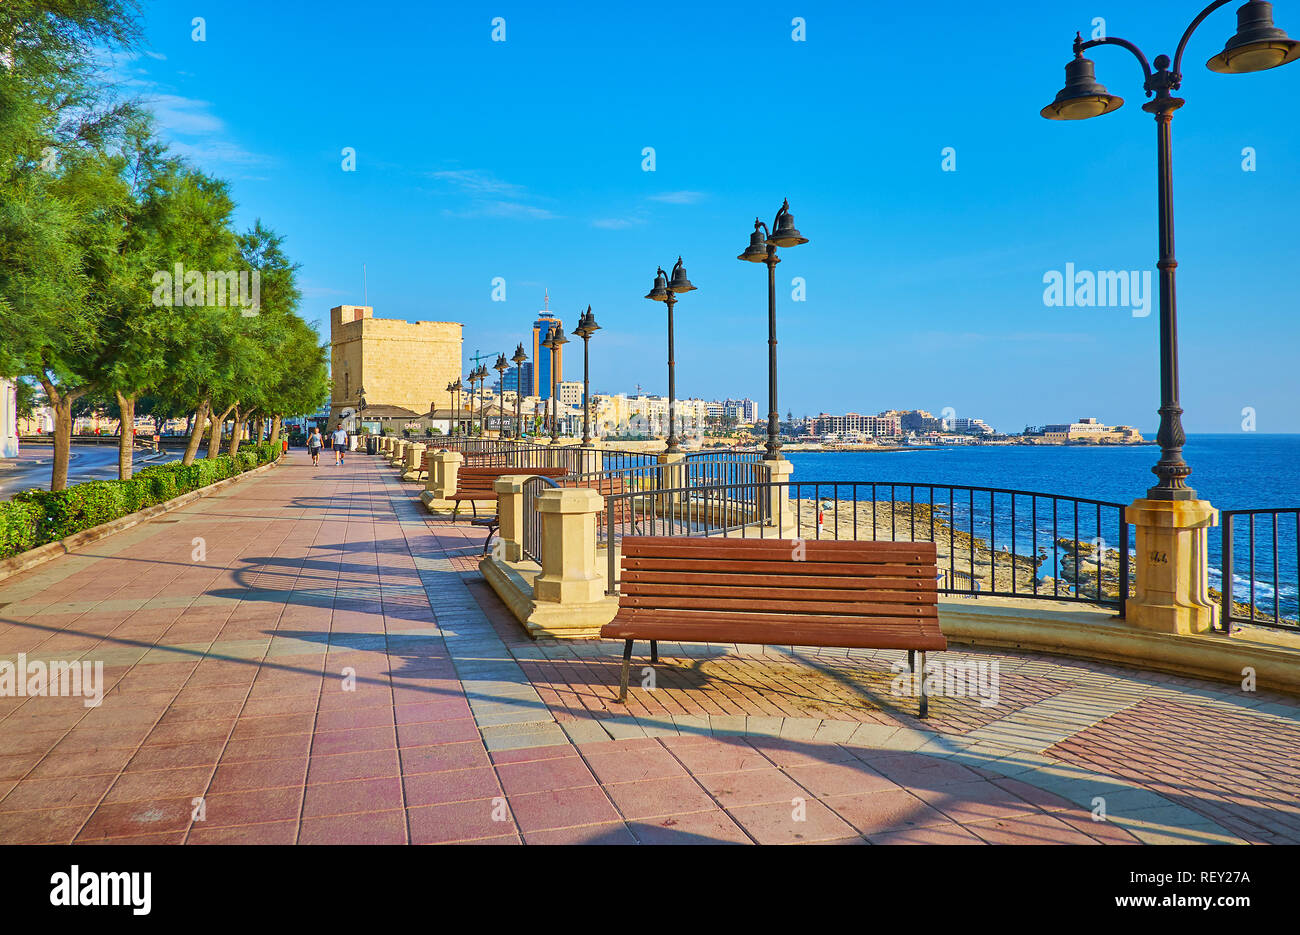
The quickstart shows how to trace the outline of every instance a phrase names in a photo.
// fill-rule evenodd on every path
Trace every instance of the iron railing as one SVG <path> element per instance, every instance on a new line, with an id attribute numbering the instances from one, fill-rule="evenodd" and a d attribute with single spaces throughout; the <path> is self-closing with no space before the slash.
<path id="1" fill-rule="evenodd" d="M 810 481 L 732 485 L 609 494 L 606 499 L 606 545 L 615 545 L 623 534 L 935 542 L 939 592 L 972 597 L 982 595 L 1078 602 L 1110 607 L 1123 617 L 1125 599 L 1131 595 L 1129 533 L 1124 504 L 1011 489 L 909 483 Z M 616 548 L 608 547 L 608 592 L 617 593 Z M 616 517 L 640 517 L 640 530 L 618 526 Z M 756 488 L 756 509 L 745 510 L 751 488 Z M 656 499 L 685 507 L 665 511 Z"/>
<path id="2" fill-rule="evenodd" d="M 533 476 L 522 484 L 522 551 L 527 558 L 540 565 L 541 559 L 541 524 L 536 502 L 538 496 L 543 490 L 560 486 L 553 479 L 543 476 Z"/>
<path id="3" fill-rule="evenodd" d="M 1235 623 L 1294 630 L 1300 626 L 1300 507 L 1221 511 L 1220 628 L 1227 633 Z"/>

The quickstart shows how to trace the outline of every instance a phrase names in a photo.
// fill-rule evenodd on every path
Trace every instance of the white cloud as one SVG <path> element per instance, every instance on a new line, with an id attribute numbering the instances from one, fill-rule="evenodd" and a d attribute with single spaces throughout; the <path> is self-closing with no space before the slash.
<path id="1" fill-rule="evenodd" d="M 669 204 L 686 205 L 696 204 L 706 198 L 705 193 L 696 191 L 682 190 L 648 196 L 650 200 Z"/>
<path id="2" fill-rule="evenodd" d="M 524 186 L 502 180 L 489 171 L 475 169 L 438 170 L 427 174 L 429 177 L 442 182 L 467 199 L 466 207 L 458 208 L 445 208 L 443 214 L 462 218 L 485 217 L 548 220 L 557 217 L 551 210 L 530 202 L 537 200 L 530 195 Z"/>
<path id="3" fill-rule="evenodd" d="M 600 229 L 613 230 L 627 229 L 644 223 L 644 219 L 638 218 L 598 218 L 591 222 L 592 226 Z"/>

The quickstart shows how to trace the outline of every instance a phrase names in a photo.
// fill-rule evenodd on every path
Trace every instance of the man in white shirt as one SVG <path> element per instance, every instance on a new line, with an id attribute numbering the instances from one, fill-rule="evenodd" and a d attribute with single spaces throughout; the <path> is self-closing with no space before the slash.
<path id="1" fill-rule="evenodd" d="M 344 455 L 349 437 L 340 422 L 332 434 L 332 441 L 336 459 L 335 462 L 336 466 L 342 466 L 344 463 Z"/>

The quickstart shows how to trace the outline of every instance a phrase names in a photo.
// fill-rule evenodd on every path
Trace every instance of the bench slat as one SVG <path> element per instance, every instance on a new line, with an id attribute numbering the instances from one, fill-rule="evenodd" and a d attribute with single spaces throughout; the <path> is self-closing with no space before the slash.
<path id="1" fill-rule="evenodd" d="M 691 598 L 705 605 L 715 600 L 798 601 L 865 604 L 880 603 L 907 605 L 936 605 L 938 598 L 937 592 L 910 592 L 885 589 L 878 590 L 848 589 L 828 587 L 796 587 L 734 586 L 721 590 L 701 587 L 691 579 L 676 584 L 660 583 L 635 583 L 621 591 L 625 596 L 648 600 L 659 598 Z"/>
<path id="2" fill-rule="evenodd" d="M 933 580 L 935 573 L 933 564 L 927 565 L 814 562 L 743 560 L 736 560 L 729 554 L 697 558 L 623 557 L 624 567 L 629 570 L 649 570 L 678 572 L 747 573 L 754 575 L 770 573 L 797 574 L 811 576 L 902 577 Z"/>
<path id="3" fill-rule="evenodd" d="M 912 577 L 890 576 L 767 574 L 760 575 L 720 572 L 695 572 L 685 575 L 679 570 L 660 570 L 628 569 L 623 572 L 621 580 L 639 590 L 656 583 L 674 584 L 689 581 L 692 587 L 727 587 L 759 585 L 777 587 L 803 587 L 813 580 L 835 589 L 868 591 L 889 590 L 916 592 L 937 592 L 938 584 L 934 577 Z"/>
<path id="4" fill-rule="evenodd" d="M 619 604 L 625 603 L 629 608 L 662 609 L 688 609 L 704 611 L 746 611 L 779 613 L 792 616 L 802 616 L 810 614 L 830 614 L 854 617 L 882 616 L 917 617 L 926 615 L 927 607 L 920 605 L 878 601 L 854 601 L 848 602 L 795 600 L 746 598 L 738 599 L 716 596 L 622 595 Z"/>

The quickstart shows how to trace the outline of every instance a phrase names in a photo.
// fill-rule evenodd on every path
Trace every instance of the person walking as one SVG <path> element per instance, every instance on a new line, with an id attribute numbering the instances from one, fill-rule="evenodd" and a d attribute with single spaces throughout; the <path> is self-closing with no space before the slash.
<path id="1" fill-rule="evenodd" d="M 333 446 L 335 454 L 335 462 L 336 466 L 343 466 L 344 462 L 344 455 L 348 440 L 348 436 L 341 422 L 336 427 L 332 436 Z"/>
<path id="2" fill-rule="evenodd" d="M 312 460 L 313 465 L 319 465 L 319 457 L 324 441 L 319 429 L 317 426 L 313 426 L 310 434 L 308 438 L 308 447 Z"/>

